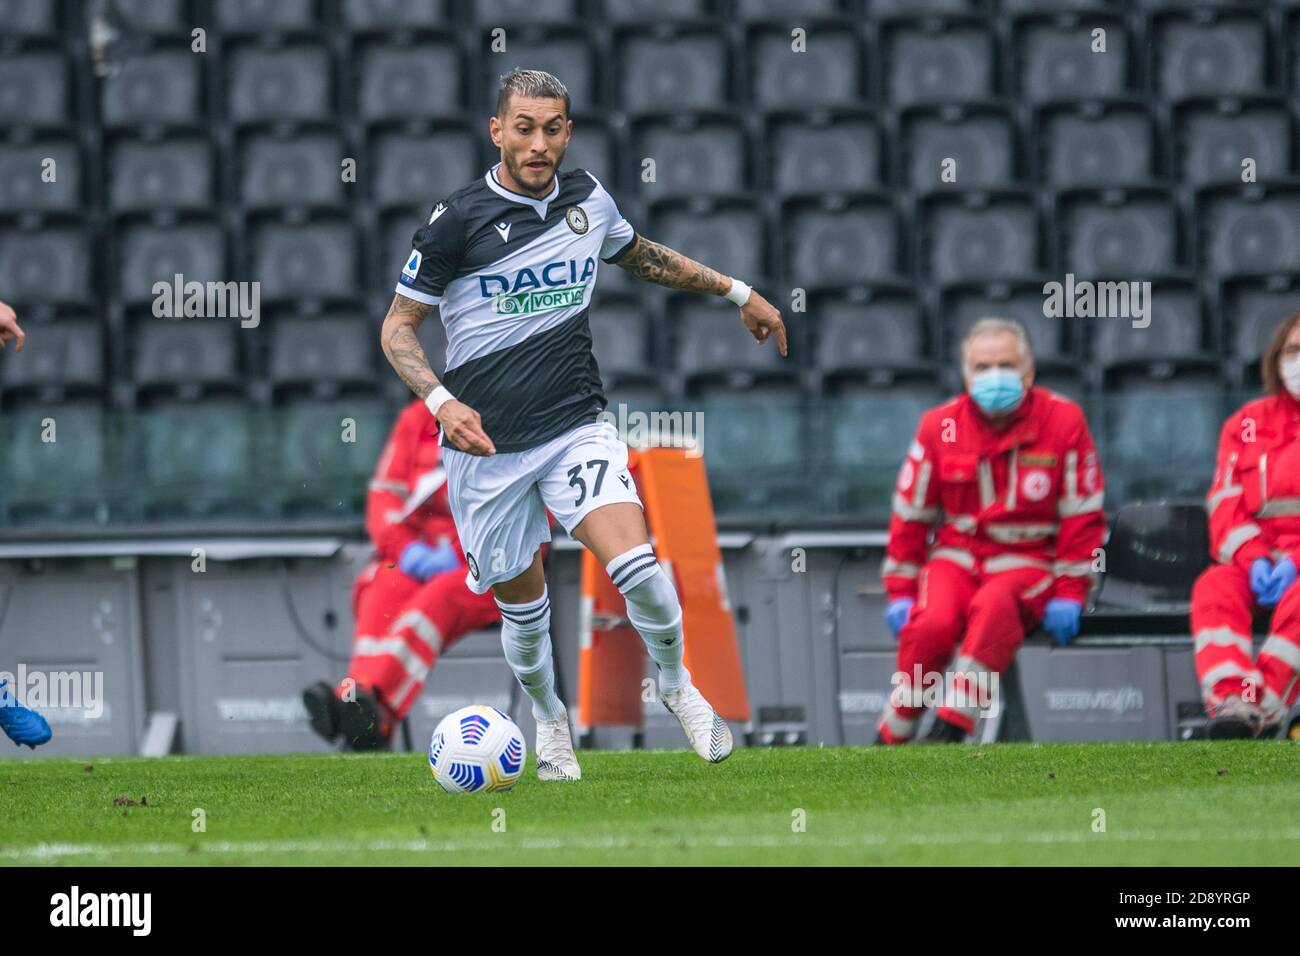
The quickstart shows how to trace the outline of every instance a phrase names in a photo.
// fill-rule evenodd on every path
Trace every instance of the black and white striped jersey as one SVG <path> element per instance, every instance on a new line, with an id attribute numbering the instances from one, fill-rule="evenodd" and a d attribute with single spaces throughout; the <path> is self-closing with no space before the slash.
<path id="1" fill-rule="evenodd" d="M 551 195 L 538 199 L 505 189 L 497 179 L 498 164 L 476 181 L 456 191 L 435 206 L 428 222 L 417 231 L 395 292 L 440 309 L 448 340 L 444 382 L 453 395 L 480 413 L 485 431 L 499 452 L 518 452 L 538 445 L 579 424 L 595 420 L 607 404 L 592 348 L 587 312 L 600 261 L 614 263 L 629 249 L 636 234 L 611 197 L 593 175 L 581 169 L 558 173 Z"/>

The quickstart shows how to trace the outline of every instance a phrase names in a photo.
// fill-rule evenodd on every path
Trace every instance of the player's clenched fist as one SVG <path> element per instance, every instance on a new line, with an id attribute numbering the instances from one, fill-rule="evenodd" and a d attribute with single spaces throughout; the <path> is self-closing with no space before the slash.
<path id="1" fill-rule="evenodd" d="M 763 343 L 770 335 L 775 334 L 778 348 L 781 356 L 787 356 L 787 339 L 785 327 L 778 310 L 756 291 L 752 291 L 744 305 L 740 307 L 742 320 L 747 328 L 759 343 Z"/>
<path id="2" fill-rule="evenodd" d="M 11 307 L 0 300 L 0 349 L 4 348 L 7 342 L 13 339 L 16 343 L 15 350 L 21 351 L 25 338 L 25 334 L 19 326 L 15 312 Z"/>
<path id="3" fill-rule="evenodd" d="M 456 449 L 472 454 L 483 456 L 495 454 L 495 447 L 484 431 L 479 413 L 465 404 L 454 399 L 449 399 L 441 404 L 436 417 L 446 437 Z"/>

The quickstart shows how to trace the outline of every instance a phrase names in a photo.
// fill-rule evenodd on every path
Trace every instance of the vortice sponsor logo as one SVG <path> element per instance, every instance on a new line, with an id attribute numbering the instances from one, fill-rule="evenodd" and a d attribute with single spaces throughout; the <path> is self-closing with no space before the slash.
<path id="1" fill-rule="evenodd" d="M 588 257 L 581 261 L 574 259 L 555 261 L 537 268 L 526 267 L 512 274 L 479 274 L 480 291 L 483 298 L 491 299 L 494 313 L 506 315 L 520 315 L 584 305 L 587 285 L 596 273 L 595 259 Z"/>

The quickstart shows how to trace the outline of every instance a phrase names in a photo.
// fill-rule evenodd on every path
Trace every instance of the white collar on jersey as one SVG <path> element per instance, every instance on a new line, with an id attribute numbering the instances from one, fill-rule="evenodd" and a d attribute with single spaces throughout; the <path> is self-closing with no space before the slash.
<path id="1" fill-rule="evenodd" d="M 555 177 L 552 191 L 543 199 L 538 199 L 515 192 L 501 185 L 497 179 L 496 171 L 501 164 L 499 162 L 489 169 L 485 176 L 485 181 L 492 190 L 505 199 L 530 206 L 537 212 L 540 218 L 544 219 L 550 202 L 554 200 L 559 192 L 558 171 Z"/>

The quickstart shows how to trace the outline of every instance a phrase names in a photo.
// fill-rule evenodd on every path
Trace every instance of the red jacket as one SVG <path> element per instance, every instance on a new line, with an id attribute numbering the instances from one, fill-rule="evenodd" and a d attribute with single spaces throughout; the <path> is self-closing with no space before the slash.
<path id="1" fill-rule="evenodd" d="M 414 400 L 400 413 L 377 463 L 368 491 L 366 527 L 376 550 L 376 559 L 383 563 L 396 563 L 407 545 L 416 539 L 434 546 L 450 541 L 459 553 L 460 548 L 454 523 L 448 506 L 445 474 L 440 463 L 441 449 L 438 444 L 436 420 L 422 401 Z M 415 499 L 427 493 L 423 501 Z"/>
<path id="2" fill-rule="evenodd" d="M 1206 499 L 1212 557 L 1220 563 L 1234 564 L 1246 571 L 1256 558 L 1290 556 L 1300 565 L 1300 401 L 1284 392 L 1249 402 L 1225 421 L 1221 434 L 1215 475 Z"/>
<path id="3" fill-rule="evenodd" d="M 1015 568 L 1040 566 L 1055 575 L 1053 596 L 1084 601 L 1094 581 L 1093 565 L 1106 533 L 1102 471 L 1083 412 L 1078 405 L 1046 389 L 1032 388 L 1005 428 L 995 429 L 966 393 L 924 413 L 896 484 L 883 580 L 890 599 L 916 595 L 918 571 L 929 558 L 945 557 L 973 570 L 989 573 Z"/>

